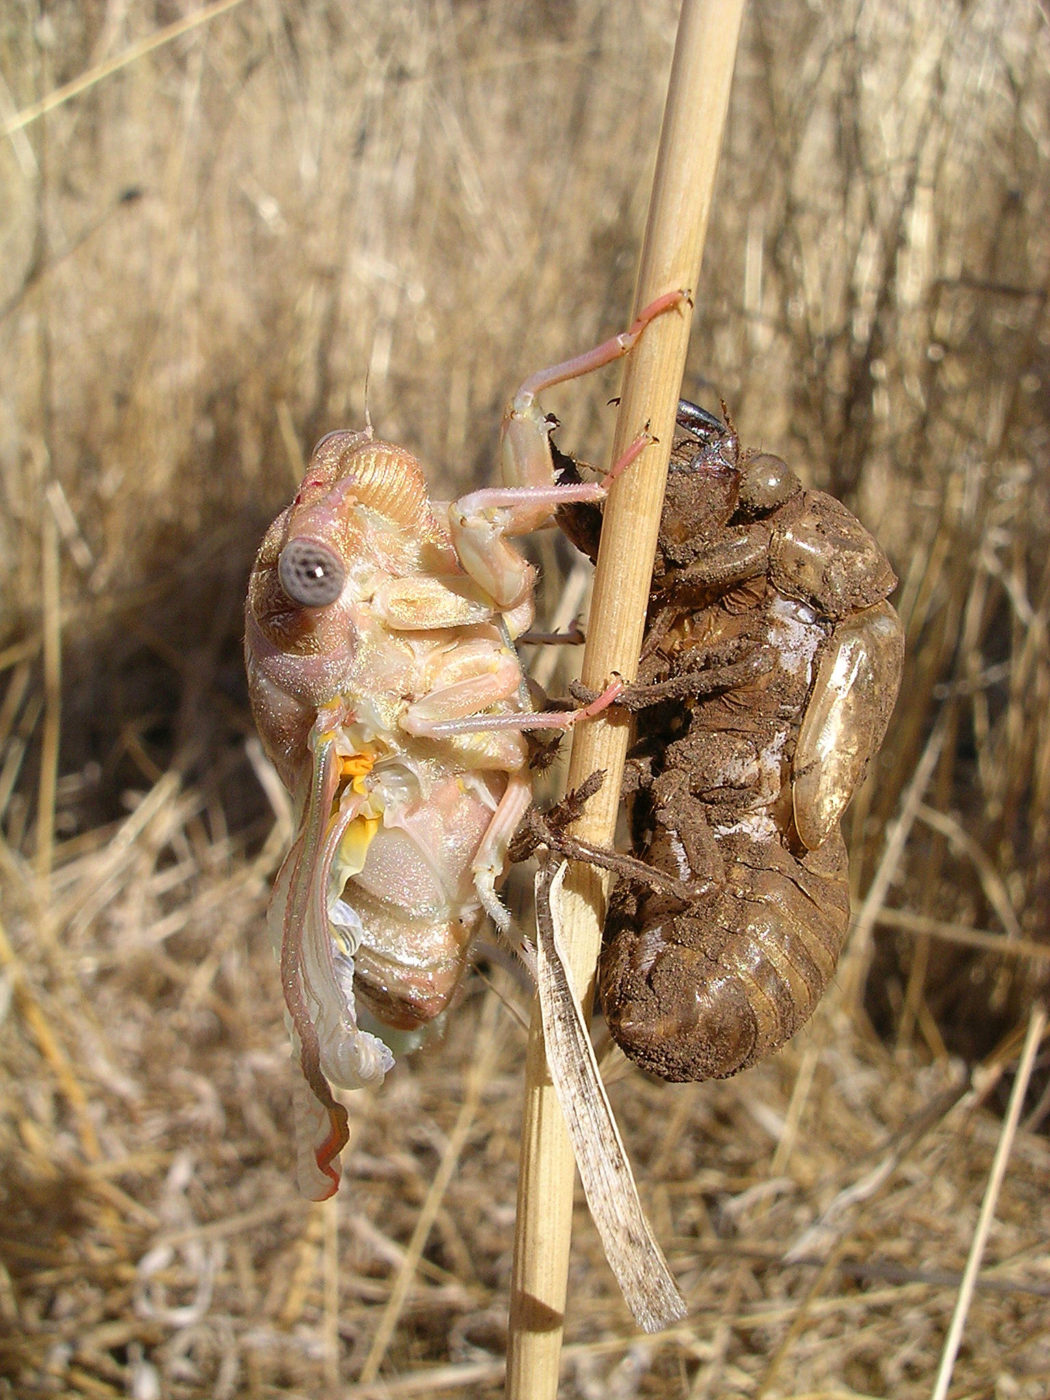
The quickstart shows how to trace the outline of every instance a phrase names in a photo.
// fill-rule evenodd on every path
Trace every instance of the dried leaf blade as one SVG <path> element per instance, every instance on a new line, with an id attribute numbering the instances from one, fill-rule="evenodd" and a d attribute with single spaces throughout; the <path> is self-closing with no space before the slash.
<path id="1" fill-rule="evenodd" d="M 641 1204 L 631 1167 L 601 1078 L 582 1007 L 569 978 L 558 929 L 558 909 L 567 864 L 562 862 L 553 876 L 549 862 L 541 868 L 536 880 L 537 964 L 538 989 L 548 1064 L 555 1090 L 564 1115 L 588 1204 L 610 1266 L 633 1316 L 647 1333 L 658 1331 L 683 1318 L 688 1310 Z"/>

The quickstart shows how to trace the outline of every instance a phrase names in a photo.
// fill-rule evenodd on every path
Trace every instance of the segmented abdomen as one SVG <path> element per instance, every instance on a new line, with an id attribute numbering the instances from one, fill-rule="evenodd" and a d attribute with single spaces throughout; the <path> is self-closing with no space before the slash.
<path id="1" fill-rule="evenodd" d="M 601 999 L 610 1030 L 625 1052 L 644 1068 L 667 1080 L 680 1081 L 725 1077 L 747 1067 L 783 1046 L 809 1018 L 834 971 L 849 924 L 847 857 L 838 831 L 817 851 L 796 858 L 777 842 L 759 842 L 742 835 L 719 842 L 726 867 L 713 893 L 688 909 L 652 908 L 653 900 L 622 883 L 609 914 L 600 972 Z"/>
<path id="2" fill-rule="evenodd" d="M 633 851 L 643 862 L 697 885 L 697 897 L 689 902 L 622 879 L 610 908 L 599 975 L 602 1004 L 612 1034 L 632 1060 L 663 1078 L 677 1081 L 729 1076 L 780 1048 L 808 1020 L 834 971 L 850 921 L 846 850 L 837 827 L 817 851 L 807 851 L 792 829 L 791 762 L 820 652 L 834 628 L 804 604 L 785 598 L 764 577 L 703 603 L 683 605 L 644 664 L 640 680 L 656 685 L 669 676 L 706 667 L 708 657 L 763 656 L 755 678 L 696 699 L 667 701 L 640 713 L 632 760 L 644 779 L 632 810 Z"/>

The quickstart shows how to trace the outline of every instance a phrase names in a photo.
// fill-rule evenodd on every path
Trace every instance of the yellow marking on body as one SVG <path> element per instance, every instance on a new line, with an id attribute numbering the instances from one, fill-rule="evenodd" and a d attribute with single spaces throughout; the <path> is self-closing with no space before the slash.
<path id="1" fill-rule="evenodd" d="M 355 779 L 354 790 L 358 792 L 363 790 L 357 785 L 361 779 L 369 774 L 374 766 L 375 761 L 374 756 L 366 752 L 360 752 L 355 754 L 340 756 L 340 774 L 344 777 L 351 777 Z"/>
<path id="2" fill-rule="evenodd" d="M 368 849 L 381 824 L 381 816 L 362 813 L 349 823 L 339 845 L 339 865 L 342 876 L 348 878 L 360 872 L 363 868 Z M 374 767 L 375 759 L 371 753 L 359 752 L 353 754 L 340 756 L 340 777 L 351 779 L 350 787 L 356 795 L 368 796 L 365 780 Z"/>
<path id="3" fill-rule="evenodd" d="M 339 870 L 342 877 L 347 879 L 359 873 L 363 869 L 368 849 L 379 828 L 381 818 L 361 815 L 350 822 L 340 842 L 339 849 Z"/>

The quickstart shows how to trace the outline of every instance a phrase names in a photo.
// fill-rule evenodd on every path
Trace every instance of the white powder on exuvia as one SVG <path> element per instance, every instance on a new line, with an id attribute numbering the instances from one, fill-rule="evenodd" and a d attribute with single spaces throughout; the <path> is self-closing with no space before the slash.
<path id="1" fill-rule="evenodd" d="M 778 653 L 781 668 L 793 677 L 802 679 L 808 687 L 812 677 L 812 666 L 816 652 L 826 634 L 812 609 L 802 602 L 779 596 L 771 602 L 768 612 L 769 620 L 769 641 Z"/>

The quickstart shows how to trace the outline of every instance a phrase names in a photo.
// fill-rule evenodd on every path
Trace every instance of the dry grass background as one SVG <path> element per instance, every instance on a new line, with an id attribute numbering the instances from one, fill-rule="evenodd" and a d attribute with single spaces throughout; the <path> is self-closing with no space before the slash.
<path id="1" fill-rule="evenodd" d="M 288 818 L 270 806 L 253 759 L 239 648 L 241 594 L 253 549 L 321 432 L 362 422 L 366 397 L 379 433 L 416 449 L 446 492 L 490 477 L 500 404 L 523 375 L 620 327 L 628 306 L 676 14 L 671 4 L 247 0 L 127 64 L 30 125 L 11 122 L 33 102 L 193 11 L 188 0 L 14 0 L 0 12 L 0 119 L 13 127 L 0 150 L 0 965 L 0 1395 L 104 1398 L 500 1394 L 524 1031 L 486 982 L 473 979 L 446 1033 L 373 1097 L 358 1094 L 338 1211 L 304 1205 L 292 1187 L 286 1044 L 262 914 Z M 566 1398 L 930 1395 L 1025 1024 L 1050 963 L 1050 649 L 1050 39 L 1046 8 L 1027 0 L 853 0 L 827 7 L 754 0 L 745 28 L 686 391 L 712 405 L 725 396 L 747 441 L 784 453 L 810 481 L 839 491 L 877 531 L 897 564 L 911 657 L 895 728 L 850 823 L 858 902 L 872 888 L 840 977 L 813 1027 L 774 1061 L 726 1084 L 663 1087 L 621 1067 L 611 1088 L 641 1183 L 692 1313 L 672 1335 L 640 1339 L 618 1297 L 580 1206 L 563 1389 Z M 1050 1226 L 1046 1055 L 1033 1082 L 949 1394 L 1029 1399 L 1050 1395 Z M 553 394 L 566 445 L 596 459 L 610 434 L 613 379 Z M 402 1270 L 412 1280 L 388 1345 L 388 1299 Z M 383 1383 L 357 1384 L 369 1353 Z"/>

